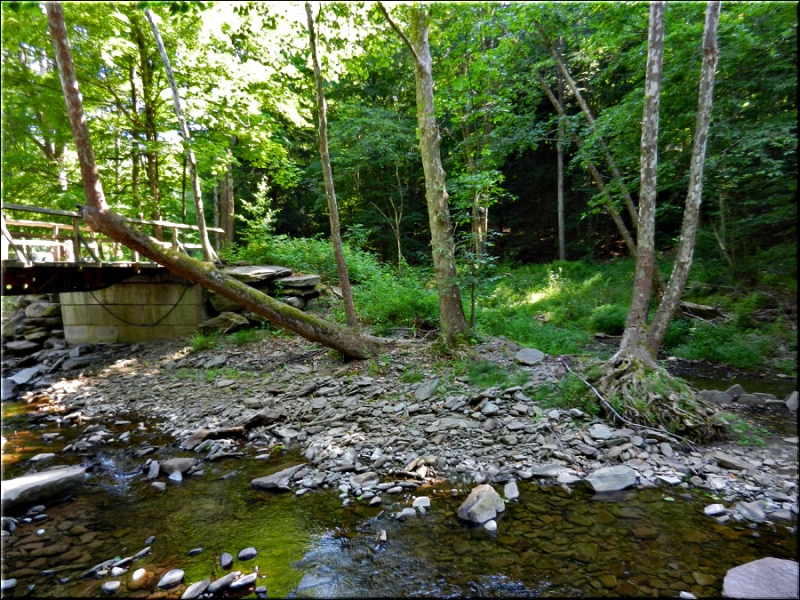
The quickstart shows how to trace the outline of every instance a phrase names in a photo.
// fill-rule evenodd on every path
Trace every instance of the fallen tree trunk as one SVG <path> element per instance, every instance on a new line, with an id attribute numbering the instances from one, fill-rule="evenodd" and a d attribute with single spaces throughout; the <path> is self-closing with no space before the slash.
<path id="1" fill-rule="evenodd" d="M 332 348 L 351 358 L 364 359 L 375 353 L 380 344 L 389 340 L 358 334 L 327 321 L 313 316 L 281 302 L 221 272 L 210 263 L 201 262 L 172 249 L 163 249 L 142 232 L 130 228 L 119 215 L 113 213 L 106 202 L 89 134 L 63 15 L 63 8 L 59 2 L 46 2 L 48 26 L 54 47 L 58 69 L 80 166 L 88 206 L 78 207 L 89 226 L 168 269 L 172 272 L 207 288 L 255 313 L 265 317 L 272 324 L 294 332 L 309 340 Z"/>
<path id="2" fill-rule="evenodd" d="M 364 359 L 376 353 L 379 346 L 387 341 L 380 338 L 358 334 L 336 324 L 314 316 L 279 301 L 222 272 L 210 263 L 201 262 L 173 249 L 165 250 L 155 244 L 144 234 L 129 227 L 121 217 L 108 210 L 104 211 L 88 206 L 81 209 L 84 218 L 91 228 L 104 234 L 168 269 L 175 274 L 186 278 L 238 304 L 248 310 L 264 317 L 274 325 L 294 332 L 309 340 L 336 349 L 347 357 Z"/>

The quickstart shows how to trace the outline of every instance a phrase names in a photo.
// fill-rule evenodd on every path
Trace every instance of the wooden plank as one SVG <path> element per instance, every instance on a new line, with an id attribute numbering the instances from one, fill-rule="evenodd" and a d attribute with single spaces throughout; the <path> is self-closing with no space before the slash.
<path id="1" fill-rule="evenodd" d="M 74 217 L 83 217 L 80 213 L 76 212 L 22 205 L 7 203 L 3 203 L 3 209 L 15 211 L 29 212 L 59 216 Z M 175 223 L 158 220 L 157 221 L 124 217 L 122 217 L 127 223 L 154 225 L 178 229 L 198 230 L 198 226 L 179 223 Z M 219 233 L 224 233 L 224 229 L 212 227 L 207 227 L 208 231 Z"/>

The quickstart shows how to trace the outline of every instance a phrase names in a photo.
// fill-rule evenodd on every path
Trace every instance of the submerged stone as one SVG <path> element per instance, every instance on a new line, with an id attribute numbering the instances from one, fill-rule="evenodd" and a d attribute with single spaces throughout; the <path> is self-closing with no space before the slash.
<path id="1" fill-rule="evenodd" d="M 241 575 L 241 571 L 233 571 L 222 577 L 216 580 L 210 584 L 207 590 L 208 593 L 213 595 L 230 587 L 231 583 Z"/>
<path id="2" fill-rule="evenodd" d="M 238 559 L 243 561 L 251 559 L 258 555 L 258 551 L 253 547 L 249 547 L 242 550 L 238 553 Z"/>
<path id="3" fill-rule="evenodd" d="M 184 592 L 181 597 L 181 600 L 187 600 L 197 598 L 203 594 L 210 585 L 210 578 L 207 578 L 202 581 L 191 584 Z"/>
<path id="4" fill-rule="evenodd" d="M 183 570 L 179 569 L 172 569 L 165 574 L 157 584 L 157 588 L 166 589 L 176 586 L 182 582 L 185 574 Z"/>

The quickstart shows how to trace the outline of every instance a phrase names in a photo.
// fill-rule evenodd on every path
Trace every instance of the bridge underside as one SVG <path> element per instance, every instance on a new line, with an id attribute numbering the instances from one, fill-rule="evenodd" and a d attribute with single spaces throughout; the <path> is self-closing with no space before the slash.
<path id="1" fill-rule="evenodd" d="M 38 263 L 27 267 L 21 261 L 2 261 L 2 296 L 87 291 L 102 289 L 135 276 L 152 276 L 169 274 L 168 269 L 156 264 L 120 263 Z"/>

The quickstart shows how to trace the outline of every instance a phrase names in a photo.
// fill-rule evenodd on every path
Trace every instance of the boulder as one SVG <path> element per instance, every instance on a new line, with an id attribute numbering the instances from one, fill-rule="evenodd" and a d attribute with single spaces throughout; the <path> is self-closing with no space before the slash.
<path id="1" fill-rule="evenodd" d="M 498 493 L 489 484 L 485 484 L 477 486 L 473 489 L 467 498 L 458 509 L 457 513 L 459 518 L 476 523 L 482 524 L 497 517 L 497 515 L 505 510 L 505 503 Z"/>
<path id="2" fill-rule="evenodd" d="M 202 323 L 198 326 L 198 330 L 205 335 L 213 333 L 230 333 L 250 327 L 250 322 L 243 316 L 229 311 L 221 313 L 217 316 Z"/>
<path id="3" fill-rule="evenodd" d="M 637 475 L 635 471 L 629 467 L 623 465 L 604 467 L 597 470 L 584 479 L 594 492 L 605 492 L 622 490 L 635 484 L 637 480 Z"/>
<path id="4" fill-rule="evenodd" d="M 17 506 L 26 504 L 37 503 L 63 496 L 76 489 L 83 483 L 85 476 L 85 469 L 78 466 L 64 466 L 9 480 L 3 482 L 1 495 L 2 499 L 2 509 L 3 513 Z"/>
<path id="5" fill-rule="evenodd" d="M 515 355 L 515 360 L 521 364 L 528 366 L 533 366 L 540 363 L 544 358 L 544 353 L 538 350 L 531 348 L 524 348 Z"/>
<path id="6" fill-rule="evenodd" d="M 726 597 L 739 598 L 797 598 L 800 572 L 798 562 L 790 560 L 767 557 L 729 569 L 724 578 L 722 595 Z"/>
<path id="7" fill-rule="evenodd" d="M 306 464 L 300 464 L 280 471 L 270 475 L 255 479 L 251 481 L 251 487 L 255 489 L 279 492 L 290 491 L 290 481 L 293 475 Z"/>
<path id="8" fill-rule="evenodd" d="M 785 402 L 786 408 L 792 412 L 797 412 L 798 408 L 798 392 L 794 391 L 786 398 Z"/>

